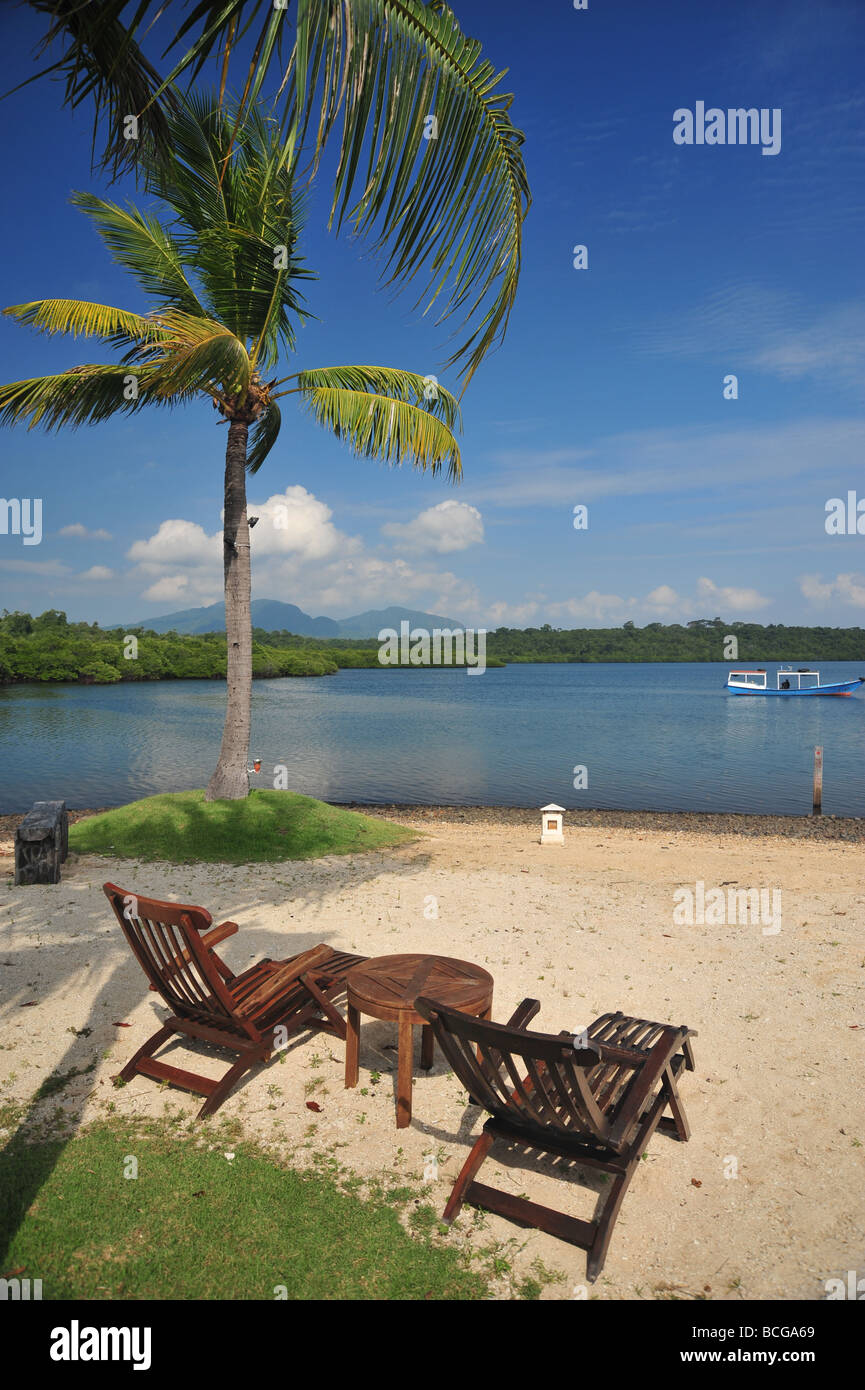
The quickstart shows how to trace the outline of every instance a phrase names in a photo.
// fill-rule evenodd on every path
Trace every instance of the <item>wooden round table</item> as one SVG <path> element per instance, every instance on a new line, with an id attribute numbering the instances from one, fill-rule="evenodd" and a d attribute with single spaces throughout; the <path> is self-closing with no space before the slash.
<path id="1" fill-rule="evenodd" d="M 432 1030 L 414 1010 L 414 1000 L 423 994 L 444 1005 L 488 1019 L 491 1011 L 494 982 L 492 976 L 481 967 L 459 959 L 423 954 L 403 954 L 373 958 L 351 969 L 345 977 L 347 992 L 347 1019 L 345 1088 L 353 1088 L 358 1083 L 359 1027 L 361 1014 L 398 1023 L 397 1128 L 407 1127 L 410 1122 L 412 1106 L 412 1026 L 422 1026 L 421 1066 L 427 1070 L 432 1066 L 434 1042 Z"/>

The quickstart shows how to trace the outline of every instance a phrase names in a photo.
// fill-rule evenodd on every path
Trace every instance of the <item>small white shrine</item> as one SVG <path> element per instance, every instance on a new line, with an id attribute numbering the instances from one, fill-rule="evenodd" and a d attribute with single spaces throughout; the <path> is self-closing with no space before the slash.
<path id="1" fill-rule="evenodd" d="M 541 808 L 542 818 L 542 832 L 540 840 L 540 844 L 564 844 L 563 827 L 564 808 L 552 803 Z"/>

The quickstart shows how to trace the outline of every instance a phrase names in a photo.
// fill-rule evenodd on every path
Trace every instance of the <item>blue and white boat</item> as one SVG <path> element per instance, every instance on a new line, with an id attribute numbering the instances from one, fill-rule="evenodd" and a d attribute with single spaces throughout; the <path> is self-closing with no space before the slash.
<path id="1" fill-rule="evenodd" d="M 728 692 L 738 695 L 781 696 L 850 696 L 865 683 L 865 677 L 822 685 L 819 672 L 800 668 L 794 671 L 788 666 L 776 671 L 776 686 L 769 685 L 767 671 L 763 669 L 730 671 L 725 685 Z"/>

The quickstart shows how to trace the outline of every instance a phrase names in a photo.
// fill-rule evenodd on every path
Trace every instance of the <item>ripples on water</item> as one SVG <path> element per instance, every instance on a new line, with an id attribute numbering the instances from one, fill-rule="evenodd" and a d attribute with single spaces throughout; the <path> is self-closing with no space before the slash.
<path id="1" fill-rule="evenodd" d="M 458 671 L 342 671 L 333 677 L 256 681 L 253 688 L 253 737 L 249 755 L 261 755 L 264 767 L 252 785 L 271 786 L 273 765 L 286 764 L 291 788 L 328 800 L 538 806 L 552 800 L 569 807 L 809 814 L 813 747 L 824 747 L 824 812 L 865 816 L 865 697 L 779 700 L 729 696 L 723 691 L 728 665 L 514 665 L 472 677 Z M 153 793 L 205 786 L 218 756 L 225 700 L 222 683 L 187 681 L 109 686 L 31 685 L 0 687 L 0 813 L 22 810 L 37 799 L 63 796 L 72 807 L 114 805 Z M 823 663 L 823 681 L 848 679 L 861 672 L 849 663 Z M 588 768 L 588 788 L 573 789 L 575 765 Z"/>

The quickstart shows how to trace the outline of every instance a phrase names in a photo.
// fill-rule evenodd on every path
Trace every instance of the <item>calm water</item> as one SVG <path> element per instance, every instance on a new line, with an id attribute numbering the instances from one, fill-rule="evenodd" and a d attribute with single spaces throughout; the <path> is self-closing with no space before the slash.
<path id="1" fill-rule="evenodd" d="M 329 678 L 259 681 L 254 684 L 252 754 L 261 756 L 264 767 L 252 785 L 271 786 L 274 763 L 288 766 L 290 787 L 329 801 L 537 805 L 553 800 L 567 807 L 810 813 L 813 747 L 824 747 L 824 811 L 834 814 L 865 816 L 865 698 L 772 700 L 729 696 L 723 691 L 727 665 L 608 665 L 517 665 L 472 677 L 457 671 L 343 671 Z M 35 799 L 65 797 L 71 807 L 111 806 L 153 793 L 205 786 L 219 753 L 225 690 L 219 682 L 171 682 L 104 687 L 24 685 L 0 688 L 0 814 L 24 809 Z M 860 668 L 843 662 L 821 664 L 823 682 L 858 676 Z M 573 789 L 575 765 L 588 768 L 588 788 Z"/>

